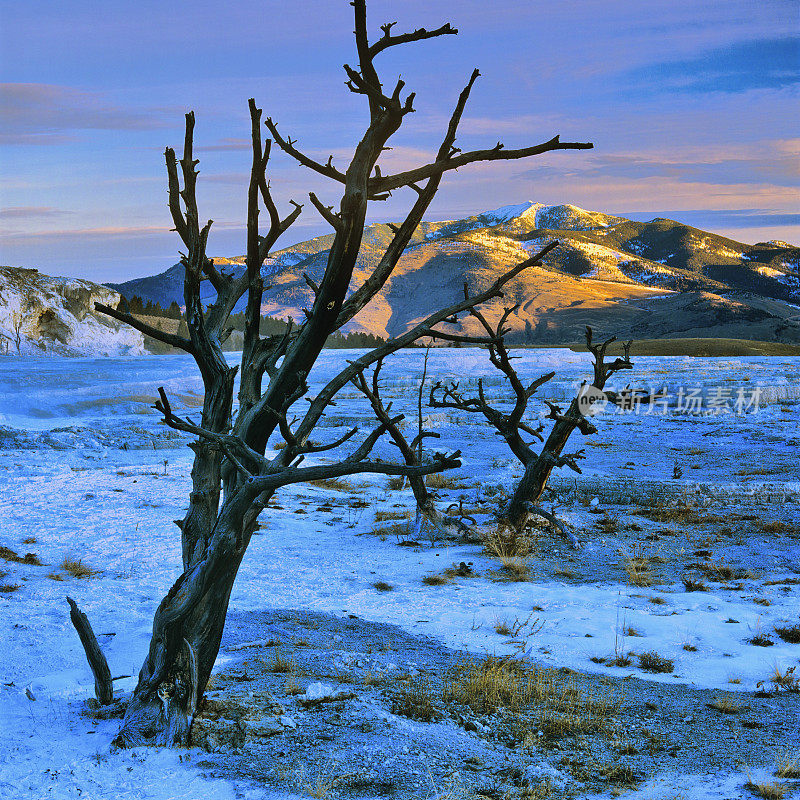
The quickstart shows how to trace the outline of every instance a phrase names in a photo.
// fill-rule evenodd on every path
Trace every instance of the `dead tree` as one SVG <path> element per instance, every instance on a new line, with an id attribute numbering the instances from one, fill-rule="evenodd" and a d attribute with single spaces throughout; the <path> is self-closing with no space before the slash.
<path id="1" fill-rule="evenodd" d="M 390 93 L 384 87 L 373 62 L 385 49 L 458 32 L 449 25 L 394 35 L 391 24 L 382 26 L 383 35 L 372 42 L 368 40 L 365 0 L 353 0 L 358 69 L 345 64 L 349 91 L 365 96 L 370 118 L 349 165 L 340 171 L 329 157 L 324 164 L 299 150 L 295 139 L 282 135 L 271 118 L 265 122 L 274 142 L 298 163 L 330 179 L 342 192 L 337 211 L 309 193 L 310 202 L 335 231 L 325 272 L 319 285 L 308 279 L 316 297 L 303 322 L 279 337 L 263 338 L 259 332 L 263 287 L 261 268 L 273 245 L 301 213 L 299 204 L 282 219 L 271 196 L 266 174 L 271 140 L 261 141 L 261 110 L 250 100 L 252 159 L 248 197 L 246 267 L 240 276 L 218 268 L 205 252 L 212 221 L 201 224 L 196 198 L 197 164 L 193 154 L 194 114 L 187 114 L 183 154 L 179 162 L 170 147 L 165 152 L 170 210 L 175 229 L 184 244 L 184 304 L 189 336 L 165 333 L 124 311 L 98 304 L 97 309 L 193 356 L 204 383 L 204 404 L 198 423 L 176 415 L 162 390 L 156 406 L 167 425 L 196 436 L 188 513 L 180 522 L 184 569 L 155 611 L 151 643 L 116 741 L 120 746 L 145 744 L 186 745 L 191 722 L 217 656 L 233 583 L 261 512 L 274 491 L 297 482 L 371 472 L 415 478 L 459 465 L 458 454 L 437 455 L 430 464 L 391 464 L 369 460 L 370 449 L 391 426 L 378 415 L 378 425 L 349 452 L 342 452 L 357 430 L 323 446 L 310 443 L 310 436 L 337 392 L 368 367 L 429 333 L 439 323 L 501 294 L 502 287 L 526 267 L 539 262 L 539 254 L 508 271 L 487 288 L 434 313 L 417 326 L 349 364 L 314 397 L 297 422 L 289 419 L 290 408 L 307 393 L 307 378 L 328 336 L 351 320 L 382 289 L 434 197 L 444 173 L 474 162 L 521 158 L 560 149 L 587 149 L 591 143 L 562 143 L 557 137 L 531 147 L 505 150 L 501 142 L 489 149 L 463 152 L 455 146 L 458 126 L 478 71 L 474 71 L 458 99 L 437 154 L 431 162 L 399 174 L 382 174 L 378 162 L 390 139 L 413 109 L 414 93 L 403 96 L 404 82 L 398 79 Z M 369 201 L 380 201 L 408 186 L 416 199 L 369 277 L 348 296 L 349 286 L 361 244 Z M 232 309 L 246 296 L 244 343 L 240 368 L 229 367 L 221 351 Z M 308 455 L 335 448 L 341 455 L 332 463 L 300 466 Z M 200 287 L 203 280 L 211 283 L 217 298 L 206 310 L 201 306 Z M 275 457 L 265 455 L 273 433 L 287 443 Z M 263 236 L 259 227 L 260 205 L 266 209 L 270 224 Z M 238 411 L 233 419 L 234 378 L 239 371 Z"/>
<path id="2" fill-rule="evenodd" d="M 397 448 L 405 464 L 410 467 L 418 467 L 424 464 L 422 442 L 427 438 L 440 438 L 438 433 L 424 429 L 420 411 L 418 417 L 418 427 L 416 436 L 410 441 L 403 434 L 400 425 L 404 415 L 391 416 L 392 403 L 384 404 L 380 394 L 379 376 L 383 363 L 382 357 L 375 362 L 370 381 L 366 376 L 363 368 L 351 379 L 352 384 L 366 397 L 376 418 L 385 429 L 393 445 Z M 433 496 L 426 485 L 423 475 L 409 473 L 408 478 L 415 500 L 417 512 L 414 537 L 418 537 L 425 522 L 436 532 L 446 534 L 456 532 L 466 532 L 470 529 L 463 522 L 464 517 L 441 513 L 437 507 Z M 422 337 L 430 333 L 421 333 Z"/>
<path id="3" fill-rule="evenodd" d="M 589 417 L 583 393 L 579 393 L 571 402 L 566 412 L 550 401 L 545 401 L 550 410 L 547 418 L 554 420 L 554 424 L 545 441 L 543 422 L 535 427 L 524 420 L 530 400 L 538 389 L 554 377 L 554 371 L 545 374 L 526 385 L 520 378 L 512 362 L 505 340 L 508 330 L 505 326 L 510 315 L 516 312 L 518 305 L 505 310 L 494 328 L 478 309 L 472 308 L 469 313 L 477 319 L 487 335 L 473 340 L 487 348 L 492 365 L 503 374 L 514 395 L 514 404 L 510 411 L 504 412 L 490 405 L 486 397 L 482 379 L 478 379 L 477 394 L 469 396 L 459 390 L 459 383 L 444 384 L 437 382 L 432 386 L 429 396 L 429 406 L 436 408 L 448 408 L 482 415 L 505 441 L 524 467 L 524 472 L 505 507 L 498 512 L 499 528 L 509 529 L 517 535 L 522 532 L 532 516 L 546 518 L 577 550 L 579 543 L 567 526 L 552 513 L 545 510 L 539 503 L 553 469 L 565 466 L 581 474 L 578 461 L 584 457 L 583 449 L 568 454 L 562 453 L 572 433 L 577 430 L 584 435 L 595 434 L 597 429 Z M 602 391 L 609 377 L 618 371 L 633 368 L 629 357 L 630 341 L 623 344 L 623 356 L 608 364 L 605 359 L 606 348 L 617 339 L 613 337 L 598 345 L 594 344 L 592 328 L 586 327 L 587 346 L 594 356 L 593 387 Z M 607 390 L 604 395 L 611 403 L 622 404 L 630 395 L 629 391 L 618 394 Z M 540 452 L 535 452 L 534 441 L 545 443 Z"/>

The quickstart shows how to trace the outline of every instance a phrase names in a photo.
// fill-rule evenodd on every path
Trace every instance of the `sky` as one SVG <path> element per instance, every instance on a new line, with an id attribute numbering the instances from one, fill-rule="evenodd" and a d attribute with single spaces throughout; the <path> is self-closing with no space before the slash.
<path id="1" fill-rule="evenodd" d="M 391 86 L 400 74 L 417 100 L 382 164 L 384 173 L 425 163 L 435 153 L 458 95 L 475 66 L 482 71 L 464 115 L 457 144 L 463 149 L 536 144 L 559 133 L 564 141 L 593 141 L 594 150 L 552 153 L 520 161 L 473 165 L 447 175 L 426 218 L 453 219 L 528 200 L 549 204 L 566 203 L 641 220 L 668 217 L 749 243 L 776 238 L 800 244 L 798 93 L 798 4 L 793 0 L 573 0 L 557 3 L 526 0 L 461 0 L 373 0 L 367 4 L 370 29 L 376 39 L 384 22 L 397 21 L 396 32 L 451 23 L 460 33 L 387 50 L 376 61 L 383 81 Z M 166 207 L 164 146 L 181 147 L 185 112 L 195 110 L 200 216 L 214 220 L 208 251 L 215 256 L 240 256 L 245 250 L 245 210 L 250 151 L 247 100 L 251 97 L 306 153 L 343 169 L 366 125 L 365 102 L 345 88 L 343 63 L 356 64 L 351 5 L 345 0 L 171 0 L 68 0 L 0 0 L 0 264 L 37 268 L 46 273 L 113 282 L 162 271 L 177 261 L 180 246 Z M 268 174 L 280 209 L 314 191 L 328 204 L 339 205 L 339 186 L 301 168 L 274 147 Z M 302 216 L 277 246 L 287 246 L 331 230 L 307 201 Z M 416 196 L 409 188 L 372 207 L 370 221 L 399 220 Z"/>

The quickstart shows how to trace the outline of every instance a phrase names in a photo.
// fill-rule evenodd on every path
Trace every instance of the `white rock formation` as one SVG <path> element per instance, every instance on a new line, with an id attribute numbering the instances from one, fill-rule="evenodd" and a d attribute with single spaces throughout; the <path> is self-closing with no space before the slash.
<path id="1" fill-rule="evenodd" d="M 118 293 L 106 287 L 86 280 L 46 276 L 33 269 L 0 267 L 0 355 L 116 356 L 145 354 L 144 339 L 140 333 L 94 310 L 95 301 L 116 307 L 120 297 Z"/>

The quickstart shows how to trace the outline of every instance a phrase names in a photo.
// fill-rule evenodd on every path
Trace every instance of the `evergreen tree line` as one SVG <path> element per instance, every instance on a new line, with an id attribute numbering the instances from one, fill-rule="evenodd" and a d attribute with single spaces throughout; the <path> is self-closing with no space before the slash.
<path id="1" fill-rule="evenodd" d="M 118 305 L 118 309 L 124 310 L 125 302 L 127 302 L 130 313 L 137 315 L 160 317 L 175 319 L 182 319 L 183 317 L 180 306 L 176 301 L 172 301 L 169 307 L 165 309 L 161 306 L 159 302 L 154 303 L 149 300 L 144 302 L 141 297 L 135 295 L 128 299 L 123 298 Z"/>
<path id="2" fill-rule="evenodd" d="M 361 348 L 372 349 L 383 343 L 385 339 L 369 333 L 355 332 L 345 334 L 337 332 L 328 337 L 325 347 L 337 349 L 354 349 Z M 130 312 L 136 315 L 150 316 L 174 319 L 184 319 L 180 306 L 173 300 L 169 307 L 165 309 L 158 302 L 154 303 L 149 300 L 145 302 L 141 297 L 134 295 L 127 301 Z M 264 336 L 282 335 L 286 331 L 289 321 L 268 315 L 262 315 L 260 326 L 260 333 Z M 234 331 L 243 332 L 245 327 L 245 313 L 230 314 L 229 321 Z M 121 301 L 118 307 L 123 307 L 125 303 Z"/>

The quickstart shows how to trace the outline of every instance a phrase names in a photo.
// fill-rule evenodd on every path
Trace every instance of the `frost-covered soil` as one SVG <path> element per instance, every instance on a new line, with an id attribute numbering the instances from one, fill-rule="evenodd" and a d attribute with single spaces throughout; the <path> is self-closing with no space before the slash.
<path id="1" fill-rule="evenodd" d="M 0 797 L 285 798 L 313 793 L 315 781 L 361 771 L 331 788 L 330 796 L 375 797 L 395 797 L 459 796 L 446 782 L 509 791 L 524 778 L 537 785 L 549 777 L 556 793 L 590 794 L 612 767 L 628 766 L 640 782 L 630 797 L 746 798 L 747 768 L 755 779 L 769 775 L 779 754 L 798 749 L 798 694 L 771 692 L 773 670 L 800 669 L 800 644 L 785 643 L 772 629 L 800 623 L 798 404 L 799 358 L 641 358 L 632 376 L 670 389 L 727 387 L 727 398 L 760 385 L 760 410 L 747 414 L 604 414 L 598 435 L 574 445 L 586 447 L 583 475 L 556 479 L 558 514 L 575 529 L 585 548 L 577 554 L 545 529 L 528 561 L 530 580 L 513 583 L 477 542 L 410 542 L 400 520 L 375 521 L 376 513 L 403 515 L 410 504 L 409 492 L 389 489 L 384 478 L 357 477 L 340 487 L 296 487 L 283 491 L 264 513 L 231 598 L 231 624 L 210 698 L 223 705 L 250 691 L 261 692 L 262 726 L 281 729 L 244 739 L 244 749 L 224 753 L 231 741 L 211 739 L 223 752 L 108 751 L 118 722 L 81 714 L 93 683 L 67 612 L 67 593 L 87 612 L 116 676 L 135 676 L 145 653 L 153 611 L 179 572 L 180 544 L 175 520 L 184 514 L 190 466 L 189 452 L 147 406 L 160 384 L 189 413 L 197 407 L 200 386 L 188 358 L 73 360 L 3 359 L 0 363 L 0 544 L 21 557 L 0 562 L 4 657 L 0 670 Z M 543 667 L 573 669 L 623 698 L 604 733 L 546 742 L 511 740 L 502 715 L 480 715 L 444 705 L 438 722 L 413 721 L 392 710 L 399 675 L 422 673 L 435 689 L 449 665 L 464 655 L 511 654 L 522 650 Z M 442 507 L 461 498 L 482 525 L 519 470 L 500 442 L 475 421 L 435 412 L 426 421 L 443 435 L 435 447 L 464 450 L 464 466 L 451 487 L 439 490 Z M 589 370 L 588 356 L 558 350 L 525 351 L 518 368 L 530 377 L 557 368 L 561 380 L 542 395 L 566 399 Z M 297 692 L 319 683 L 356 696 L 306 708 L 285 691 L 286 675 L 269 672 L 273 639 L 295 660 Z M 452 350 L 432 353 L 429 375 L 462 377 L 462 387 L 484 374 L 491 394 L 500 391 L 480 352 Z M 412 410 L 423 353 L 407 352 L 386 368 L 385 396 Z M 364 419 L 362 401 L 346 392 L 315 437 L 320 441 Z M 674 663 L 663 674 L 644 671 L 637 655 L 652 651 Z M 326 351 L 312 387 L 320 385 L 347 353 Z M 624 566 L 641 558 L 651 586 L 632 586 Z M 60 568 L 66 556 L 95 572 L 80 580 Z M 464 563 L 444 585 L 426 585 L 421 579 Z M 741 709 L 729 715 L 706 706 L 716 698 L 731 698 Z M 121 677 L 114 684 L 121 695 L 134 687 L 135 677 Z M 685 591 L 684 577 L 705 585 L 708 591 Z M 609 664 L 619 655 L 631 659 L 626 667 Z M 759 681 L 773 696 L 756 698 Z M 517 636 L 496 633 L 504 622 Z M 23 562 L 33 552 L 43 565 Z M 659 739 L 651 748 L 644 728 Z"/>

